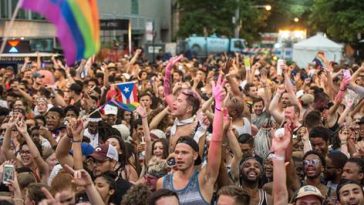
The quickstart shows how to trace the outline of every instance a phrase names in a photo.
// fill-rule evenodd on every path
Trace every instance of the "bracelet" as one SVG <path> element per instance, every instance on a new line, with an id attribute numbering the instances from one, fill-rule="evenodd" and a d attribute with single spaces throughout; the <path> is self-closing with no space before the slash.
<path id="1" fill-rule="evenodd" d="M 280 156 L 275 154 L 271 154 L 270 156 L 272 160 L 285 161 L 285 157 L 284 156 Z"/>
<path id="2" fill-rule="evenodd" d="M 221 112 L 221 108 L 214 107 L 216 108 L 214 109 Z"/>

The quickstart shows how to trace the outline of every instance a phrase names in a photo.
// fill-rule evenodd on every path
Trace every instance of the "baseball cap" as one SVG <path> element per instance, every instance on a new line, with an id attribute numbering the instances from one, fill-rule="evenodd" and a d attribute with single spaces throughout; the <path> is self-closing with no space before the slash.
<path id="1" fill-rule="evenodd" d="M 100 146 L 96 147 L 94 151 L 90 156 L 91 157 L 98 161 L 105 161 L 107 158 L 112 159 L 116 161 L 118 161 L 118 153 L 115 147 L 109 144 L 101 144 Z"/>
<path id="2" fill-rule="evenodd" d="M 315 196 L 319 198 L 322 201 L 324 198 L 319 189 L 314 186 L 308 185 L 304 185 L 306 186 L 301 187 L 298 191 L 294 198 L 294 201 L 298 200 L 300 198 L 307 196 Z"/>
<path id="3" fill-rule="evenodd" d="M 118 111 L 118 108 L 114 106 L 107 104 L 104 108 L 104 114 L 107 115 L 117 115 Z"/>
<path id="4" fill-rule="evenodd" d="M 151 134 L 158 138 L 159 139 L 166 139 L 166 135 L 162 130 L 158 129 L 154 129 L 150 131 L 150 135 Z"/>
<path id="5" fill-rule="evenodd" d="M 177 142 L 176 144 L 183 143 L 188 145 L 195 151 L 199 154 L 199 147 L 197 143 L 193 138 L 189 137 L 180 137 Z M 200 165 L 202 161 L 200 155 L 198 154 L 198 155 L 197 159 L 195 161 L 194 165 Z"/>

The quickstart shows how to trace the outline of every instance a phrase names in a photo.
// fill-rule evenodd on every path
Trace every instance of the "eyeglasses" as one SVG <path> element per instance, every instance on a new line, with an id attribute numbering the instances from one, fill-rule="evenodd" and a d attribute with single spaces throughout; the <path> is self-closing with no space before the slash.
<path id="1" fill-rule="evenodd" d="M 22 150 L 21 149 L 20 154 L 31 154 L 29 150 Z"/>
<path id="2" fill-rule="evenodd" d="M 320 164 L 322 162 L 318 159 L 314 159 L 310 160 L 304 160 L 303 163 L 304 166 L 310 166 L 308 165 L 316 166 Z"/>

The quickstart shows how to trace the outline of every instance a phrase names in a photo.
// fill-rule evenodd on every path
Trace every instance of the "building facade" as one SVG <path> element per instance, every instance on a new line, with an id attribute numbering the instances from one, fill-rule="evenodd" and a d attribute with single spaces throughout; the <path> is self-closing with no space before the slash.
<path id="1" fill-rule="evenodd" d="M 146 31 L 146 26 L 147 22 L 151 22 L 155 33 L 154 38 L 155 43 L 164 42 L 170 42 L 172 39 L 172 16 L 171 12 L 172 8 L 171 0 L 98 0 L 99 13 L 101 21 L 121 22 L 130 21 L 131 29 L 131 39 L 133 48 L 142 46 L 147 42 L 145 37 Z M 55 48 L 59 47 L 55 36 L 56 32 L 54 27 L 39 15 L 31 12 L 20 9 L 12 28 L 8 33 L 9 39 L 19 39 L 27 42 L 30 46 L 30 51 L 45 51 L 50 52 Z M 109 28 L 101 31 L 101 39 L 103 47 L 117 47 L 117 49 L 126 49 L 128 46 L 128 37 L 129 31 L 123 27 L 119 27 Z M 19 0 L 0 0 L 0 41 L 4 35 L 5 29 L 9 23 L 17 4 Z"/>

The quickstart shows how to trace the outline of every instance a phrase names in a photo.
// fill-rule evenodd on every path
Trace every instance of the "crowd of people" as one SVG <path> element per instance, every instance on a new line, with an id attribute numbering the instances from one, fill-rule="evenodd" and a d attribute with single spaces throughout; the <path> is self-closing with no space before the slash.
<path id="1" fill-rule="evenodd" d="M 16 69 L 9 67 L 0 68 L 0 146 L 0 204 L 51 205 L 69 204 L 118 205 L 201 205 L 205 204 L 230 205 L 337 205 L 364 205 L 363 185 L 364 171 L 364 65 L 348 65 L 331 62 L 320 51 L 313 62 L 302 68 L 291 62 L 277 64 L 276 58 L 270 54 L 258 54 L 249 57 L 238 53 L 233 54 L 210 55 L 204 59 L 176 56 L 164 61 L 158 57 L 155 63 L 151 63 L 144 59 L 142 51 L 138 49 L 134 55 L 114 61 L 87 59 L 72 67 L 66 66 L 61 58 L 53 57 L 51 65 L 43 66 L 40 58 L 31 60 L 26 58 L 23 66 Z M 120 91 L 117 84 L 134 81 L 138 91 L 139 106 L 133 111 L 120 108 L 115 101 L 128 90 Z"/>

